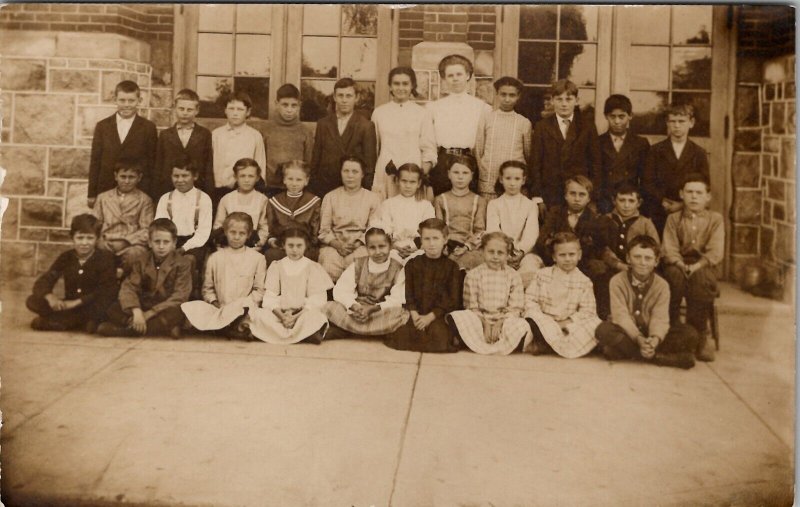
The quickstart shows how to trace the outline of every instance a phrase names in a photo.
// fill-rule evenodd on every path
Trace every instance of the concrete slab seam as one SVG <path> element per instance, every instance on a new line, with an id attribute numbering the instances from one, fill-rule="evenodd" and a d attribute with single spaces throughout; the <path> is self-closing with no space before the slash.
<path id="1" fill-rule="evenodd" d="M 408 426 L 413 405 L 414 398 L 422 361 L 422 353 L 420 353 L 417 364 L 417 368 L 412 386 L 405 418 L 403 423 L 402 432 L 399 444 L 395 469 L 392 482 L 392 486 L 389 497 L 388 506 L 391 507 L 397 483 L 397 479 L 402 461 L 403 449 L 404 449 Z"/>

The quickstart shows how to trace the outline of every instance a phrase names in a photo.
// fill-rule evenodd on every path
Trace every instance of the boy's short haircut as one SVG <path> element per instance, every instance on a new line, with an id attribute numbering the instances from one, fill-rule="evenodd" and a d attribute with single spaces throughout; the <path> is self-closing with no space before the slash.
<path id="1" fill-rule="evenodd" d="M 154 233 L 159 231 L 168 232 L 172 235 L 173 240 L 177 239 L 178 232 L 176 226 L 173 221 L 167 218 L 159 218 L 150 223 L 148 230 L 148 237 L 151 238 Z"/>
<path id="2" fill-rule="evenodd" d="M 238 91 L 227 95 L 225 102 L 226 107 L 232 102 L 236 101 L 241 102 L 245 105 L 246 108 L 251 109 L 252 107 L 252 101 L 250 95 L 242 91 Z"/>
<path id="3" fill-rule="evenodd" d="M 701 173 L 695 172 L 693 173 L 689 173 L 683 180 L 682 184 L 681 189 L 685 188 L 686 184 L 691 183 L 697 182 L 705 184 L 707 193 L 711 191 L 710 180 Z"/>
<path id="4" fill-rule="evenodd" d="M 127 159 L 120 159 L 115 163 L 114 168 L 114 174 L 115 174 L 122 170 L 129 170 L 134 171 L 140 174 L 143 174 L 143 169 L 141 163 L 135 160 Z"/>
<path id="5" fill-rule="evenodd" d="M 578 97 L 578 87 L 574 83 L 569 80 L 565 79 L 560 80 L 556 81 L 551 85 L 551 92 L 553 97 L 566 93 L 573 96 Z"/>
<path id="6" fill-rule="evenodd" d="M 513 253 L 514 249 L 514 242 L 512 238 L 511 238 L 501 231 L 495 231 L 483 234 L 481 238 L 481 250 L 485 249 L 489 242 L 493 240 L 500 240 L 506 243 L 507 247 L 507 251 L 509 255 Z"/>
<path id="7" fill-rule="evenodd" d="M 336 90 L 351 87 L 355 90 L 356 86 L 356 82 L 351 78 L 345 77 L 338 80 L 334 85 L 334 95 Z"/>
<path id="8" fill-rule="evenodd" d="M 604 106 L 604 115 L 607 115 L 617 109 L 621 110 L 630 115 L 632 115 L 632 102 L 627 96 L 620 94 L 611 94 L 606 100 Z"/>
<path id="9" fill-rule="evenodd" d="M 101 233 L 102 223 L 98 218 L 91 214 L 85 214 L 80 214 L 72 218 L 70 229 L 70 237 L 74 237 L 77 233 L 92 234 L 99 238 Z"/>
<path id="10" fill-rule="evenodd" d="M 522 95 L 524 86 L 521 81 L 513 77 L 507 76 L 503 76 L 495 81 L 493 85 L 495 90 L 499 92 L 500 88 L 504 86 L 510 86 L 516 88 L 518 93 L 518 94 Z"/>
<path id="11" fill-rule="evenodd" d="M 276 100 L 279 101 L 282 99 L 296 99 L 299 101 L 301 97 L 299 89 L 294 85 L 290 83 L 286 83 L 279 87 L 276 93 Z"/>
<path id="12" fill-rule="evenodd" d="M 175 168 L 188 171 L 194 175 L 194 176 L 198 176 L 200 171 L 196 163 L 195 163 L 187 158 L 189 157 L 181 156 L 172 164 L 174 170 Z"/>
<path id="13" fill-rule="evenodd" d="M 438 68 L 440 77 L 444 80 L 446 68 L 451 65 L 462 65 L 468 75 L 468 81 L 472 76 L 474 71 L 472 62 L 467 58 L 461 55 L 456 54 L 452 54 L 444 57 L 439 63 Z"/>
<path id="14" fill-rule="evenodd" d="M 311 238 L 309 232 L 306 227 L 296 226 L 291 226 L 283 231 L 279 239 L 279 243 L 281 247 L 284 247 L 287 240 L 291 238 L 302 238 L 305 242 L 307 249 L 311 244 Z"/>
<path id="15" fill-rule="evenodd" d="M 555 247 L 562 244 L 575 243 L 581 248 L 580 241 L 578 237 L 575 233 L 568 231 L 555 233 L 551 239 L 547 243 L 552 257 L 555 255 Z"/>
<path id="16" fill-rule="evenodd" d="M 646 249 L 650 249 L 655 253 L 656 258 L 660 258 L 660 247 L 657 241 L 653 238 L 647 235 L 642 234 L 634 237 L 628 244 L 628 251 L 630 252 L 634 247 L 638 247 Z"/>
<path id="17" fill-rule="evenodd" d="M 441 232 L 445 238 L 449 235 L 449 229 L 445 221 L 437 218 L 430 218 L 423 221 L 419 224 L 418 231 L 421 236 L 422 231 L 426 229 L 431 230 L 436 230 Z"/>
<path id="18" fill-rule="evenodd" d="M 590 179 L 585 176 L 581 175 L 572 175 L 565 180 L 564 184 L 564 188 L 565 194 L 570 183 L 575 183 L 584 187 L 590 195 L 594 189 L 593 184 Z"/>
<path id="19" fill-rule="evenodd" d="M 695 114 L 694 108 L 691 104 L 685 103 L 672 103 L 666 108 L 665 112 L 666 118 L 670 115 L 676 115 L 687 116 L 690 118 L 694 118 Z"/>
<path id="20" fill-rule="evenodd" d="M 177 93 L 175 97 L 175 103 L 180 100 L 186 100 L 195 102 L 199 104 L 200 100 L 199 95 L 193 90 L 188 88 L 184 88 Z"/>
<path id="21" fill-rule="evenodd" d="M 387 241 L 391 244 L 391 238 L 389 234 L 382 228 L 378 227 L 370 227 L 366 232 L 364 238 L 367 243 L 369 238 L 377 235 L 385 237 Z"/>
<path id="22" fill-rule="evenodd" d="M 636 194 L 638 199 L 642 199 L 641 191 L 638 187 L 629 181 L 621 181 L 614 187 L 613 192 L 613 199 L 620 195 Z"/>
<path id="23" fill-rule="evenodd" d="M 140 94 L 140 88 L 138 84 L 134 81 L 128 80 L 124 80 L 115 85 L 114 95 L 116 96 L 119 92 L 126 93 L 135 93 Z"/>
<path id="24" fill-rule="evenodd" d="M 354 162 L 358 163 L 363 173 L 365 170 L 366 164 L 362 158 L 356 155 L 352 154 L 347 154 L 340 158 L 340 164 L 339 162 L 340 172 L 346 162 Z"/>
<path id="25" fill-rule="evenodd" d="M 250 235 L 254 229 L 254 225 L 252 217 L 248 214 L 244 212 L 232 212 L 224 218 L 222 229 L 227 230 L 231 222 L 237 222 L 245 224 L 248 228 L 248 235 Z"/>

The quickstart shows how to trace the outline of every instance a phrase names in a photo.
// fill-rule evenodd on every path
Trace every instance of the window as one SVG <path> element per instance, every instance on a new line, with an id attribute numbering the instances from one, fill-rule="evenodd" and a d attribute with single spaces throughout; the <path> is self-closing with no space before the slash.
<path id="1" fill-rule="evenodd" d="M 357 109 L 366 110 L 368 116 L 375 107 L 375 91 L 378 68 L 378 6 L 369 4 L 323 5 L 303 5 L 302 38 L 300 84 L 302 99 L 301 121 L 315 121 L 327 114 L 328 102 L 333 93 L 334 84 L 339 78 L 350 77 L 357 82 Z"/>
<path id="2" fill-rule="evenodd" d="M 673 102 L 693 104 L 695 111 L 695 126 L 692 130 L 692 136 L 708 137 L 710 132 L 712 73 L 712 36 L 713 6 L 684 5 L 680 6 L 648 6 L 644 8 L 628 8 L 631 43 L 629 56 L 630 66 L 630 97 L 633 103 L 633 129 L 641 134 L 650 135 L 664 134 L 663 113 L 667 105 Z M 647 62 L 643 66 L 636 62 Z"/>
<path id="3" fill-rule="evenodd" d="M 245 92 L 253 99 L 252 117 L 264 119 L 268 118 L 272 46 L 272 5 L 252 4 L 207 4 L 198 6 L 196 88 L 201 100 L 200 117 L 223 118 L 226 96 L 237 91 Z"/>
<path id="4" fill-rule="evenodd" d="M 554 80 L 569 79 L 579 87 L 579 105 L 590 115 L 594 115 L 597 84 L 598 40 L 598 21 L 599 7 L 582 5 L 521 5 L 519 13 L 519 32 L 517 60 L 517 76 L 525 85 L 526 89 L 518 110 L 534 122 L 538 121 L 545 110 L 545 94 Z"/>

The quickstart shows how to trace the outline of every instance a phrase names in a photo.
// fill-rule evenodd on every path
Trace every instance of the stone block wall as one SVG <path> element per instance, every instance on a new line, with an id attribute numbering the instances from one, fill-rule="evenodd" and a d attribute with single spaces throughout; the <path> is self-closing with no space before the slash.
<path id="1" fill-rule="evenodd" d="M 69 222 L 76 214 L 87 212 L 86 201 L 89 158 L 93 130 L 97 121 L 114 113 L 113 87 L 124 78 L 138 82 L 143 91 L 141 114 L 163 127 L 169 126 L 172 89 L 151 87 L 150 45 L 145 42 L 114 33 L 75 33 L 42 31 L 4 30 L 0 33 L 0 45 L 3 49 L 0 71 L 3 119 L 0 165 L 7 171 L 0 191 L 6 208 L 0 232 L 0 266 L 3 275 L 33 275 L 47 268 L 54 258 L 69 245 Z"/>
<path id="2" fill-rule="evenodd" d="M 796 144 L 795 121 L 796 110 L 795 55 L 790 55 L 766 60 L 757 56 L 740 58 L 738 67 L 735 117 L 734 150 L 732 173 L 734 192 L 734 204 L 732 212 L 732 275 L 735 280 L 742 280 L 746 266 L 757 265 L 765 269 L 766 278 L 774 283 L 778 289 L 773 295 L 789 301 L 794 301 L 796 256 L 795 247 L 796 221 Z"/>

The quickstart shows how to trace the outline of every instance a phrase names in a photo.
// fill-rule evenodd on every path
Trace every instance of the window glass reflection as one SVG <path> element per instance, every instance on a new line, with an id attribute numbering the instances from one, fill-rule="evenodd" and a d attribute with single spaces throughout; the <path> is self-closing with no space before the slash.
<path id="1" fill-rule="evenodd" d="M 198 33 L 198 61 L 197 70 L 198 74 L 216 74 L 229 75 L 233 73 L 233 38 L 232 34 L 222 34 Z"/>
<path id="2" fill-rule="evenodd" d="M 236 30 L 240 33 L 257 33 L 266 34 L 271 33 L 272 19 L 272 5 L 258 4 L 238 4 L 236 7 Z"/>
<path id="3" fill-rule="evenodd" d="M 236 35 L 235 74 L 239 76 L 265 76 L 270 74 L 271 51 L 270 35 Z"/>
<path id="4" fill-rule="evenodd" d="M 662 135 L 666 133 L 666 126 L 663 113 L 668 103 L 668 92 L 651 92 L 638 91 L 630 93 L 630 97 L 633 107 L 633 118 L 631 124 L 632 130 L 643 135 Z"/>
<path id="5" fill-rule="evenodd" d="M 251 98 L 253 105 L 251 111 L 251 117 L 263 119 L 267 119 L 269 110 L 269 78 L 259 77 L 234 77 L 234 91 L 239 91 L 247 93 Z"/>
<path id="6" fill-rule="evenodd" d="M 559 70 L 558 75 L 560 79 L 564 78 L 569 79 L 579 86 L 594 86 L 596 82 L 596 68 L 597 56 L 596 45 L 587 44 L 563 43 L 559 45 Z"/>
<path id="7" fill-rule="evenodd" d="M 709 5 L 683 5 L 685 6 L 673 6 L 673 33 L 672 42 L 675 44 L 702 44 L 706 45 L 711 43 L 711 36 L 713 7 Z"/>
<path id="8" fill-rule="evenodd" d="M 335 78 L 337 77 L 339 50 L 339 39 L 332 37 L 304 37 L 303 41 L 301 75 L 304 77 L 322 77 Z"/>
<path id="9" fill-rule="evenodd" d="M 625 13 L 631 32 L 631 43 L 636 44 L 669 44 L 669 32 L 670 6 L 664 6 L 649 5 L 645 6 L 633 6 L 623 7 L 626 9 Z"/>
<path id="10" fill-rule="evenodd" d="M 301 121 L 315 121 L 327 115 L 331 97 L 333 93 L 334 81 L 301 80 Z"/>
<path id="11" fill-rule="evenodd" d="M 339 35 L 340 23 L 339 5 L 308 4 L 303 6 L 303 33 L 309 35 Z"/>
<path id="12" fill-rule="evenodd" d="M 707 90 L 711 88 L 711 48 L 701 48 L 683 47 L 673 49 L 672 66 L 672 85 L 673 89 L 703 89 Z"/>
<path id="13" fill-rule="evenodd" d="M 199 6 L 198 31 L 225 32 L 231 32 L 233 29 L 234 13 L 235 5 L 231 4 L 207 4 Z"/>
<path id="14" fill-rule="evenodd" d="M 597 41 L 597 33 L 598 7 L 594 6 L 580 5 L 562 5 L 560 13 L 560 40 L 567 40 L 590 41 Z"/>
<path id="15" fill-rule="evenodd" d="M 548 42 L 529 42 L 521 41 L 519 45 L 518 76 L 523 82 L 531 84 L 550 84 L 555 78 L 555 56 L 556 44 Z"/>
<path id="16" fill-rule="evenodd" d="M 378 5 L 372 4 L 346 4 L 342 6 L 342 28 L 341 33 L 344 35 L 366 35 L 373 36 L 377 35 Z"/>
<path id="17" fill-rule="evenodd" d="M 354 79 L 370 80 L 376 78 L 377 54 L 377 39 L 373 38 L 342 38 L 341 45 L 341 66 L 340 77 L 351 77 Z"/>
<path id="18" fill-rule="evenodd" d="M 630 48 L 630 85 L 632 89 L 647 90 L 665 90 L 669 88 L 669 48 L 665 47 L 635 46 Z"/>
<path id="19" fill-rule="evenodd" d="M 232 79 L 228 77 L 198 76 L 197 81 L 197 92 L 200 98 L 200 112 L 198 116 L 212 118 L 223 118 L 225 106 L 224 102 L 226 97 L 233 91 L 233 83 Z"/>
<path id="20" fill-rule="evenodd" d="M 557 18 L 557 5 L 536 5 L 534 6 L 521 6 L 520 11 L 520 22 L 519 37 L 522 39 L 541 39 L 556 40 Z"/>

